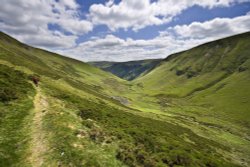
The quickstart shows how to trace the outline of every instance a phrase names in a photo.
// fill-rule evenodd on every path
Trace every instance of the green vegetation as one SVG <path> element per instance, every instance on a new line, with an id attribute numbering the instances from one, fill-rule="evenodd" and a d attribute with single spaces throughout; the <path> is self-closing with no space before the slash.
<path id="1" fill-rule="evenodd" d="M 28 78 L 28 76 L 21 72 L 7 66 L 1 65 L 0 66 L 0 101 L 3 102 L 8 102 L 12 100 L 25 98 L 22 96 L 26 96 L 27 92 L 30 91 L 31 84 L 27 82 Z"/>
<path id="2" fill-rule="evenodd" d="M 246 99 L 250 99 L 249 74 L 250 60 L 249 51 L 250 33 L 246 33 L 240 35 L 212 42 L 192 49 L 188 51 L 173 55 L 165 59 L 162 64 L 147 75 L 137 79 L 134 83 L 139 83 L 144 86 L 144 91 L 149 93 L 153 92 L 153 95 L 163 94 L 169 97 L 181 97 L 186 100 L 191 104 L 210 105 L 214 106 L 212 111 L 217 111 L 217 117 L 225 117 L 226 120 L 235 118 L 238 123 L 239 117 L 242 116 L 240 119 L 245 125 L 250 123 L 249 121 L 250 113 L 247 111 L 250 104 Z"/>
<path id="3" fill-rule="evenodd" d="M 89 62 L 89 64 L 93 65 L 105 71 L 110 72 L 115 75 L 119 77 L 130 81 L 141 76 L 145 75 L 154 68 L 161 62 L 161 59 L 154 59 L 150 60 L 150 59 L 148 60 L 131 61 L 127 62 L 108 62 L 104 61 L 96 62 Z"/>
<path id="4" fill-rule="evenodd" d="M 250 107 L 249 72 L 250 65 L 249 56 L 250 33 L 243 34 L 202 45 L 191 50 L 173 55 L 157 64 L 154 69 L 146 65 L 135 69 L 132 73 L 126 72 L 127 77 L 139 77 L 130 82 L 117 77 L 85 63 L 25 45 L 6 35 L 1 32 L 0 40 L 0 166 L 84 166 L 88 167 L 143 166 L 151 167 L 158 166 L 214 166 L 250 166 L 250 136 L 249 125 L 250 115 L 248 109 Z M 39 78 L 38 86 L 33 85 L 32 78 Z"/>
<path id="5" fill-rule="evenodd" d="M 61 163 L 65 165 L 72 164 L 76 166 L 83 164 L 87 166 L 94 160 L 90 158 L 93 154 L 86 154 L 86 149 L 90 151 L 94 148 L 88 148 L 93 144 L 103 149 L 102 153 L 111 158 L 102 160 L 99 154 L 94 154 L 95 160 L 94 166 L 101 166 L 106 163 L 106 166 L 119 166 L 118 160 L 129 166 L 162 166 L 167 165 L 171 166 L 175 165 L 196 166 L 194 165 L 205 166 L 230 166 L 230 164 L 218 158 L 219 154 L 216 153 L 215 148 L 229 149 L 212 141 L 199 137 L 188 129 L 165 122 L 139 116 L 129 112 L 125 112 L 109 105 L 108 103 L 101 101 L 92 101 L 85 99 L 81 99 L 79 96 L 68 93 L 67 94 L 59 93 L 58 88 L 53 91 L 47 92 L 47 94 L 61 101 L 67 102 L 64 111 L 54 108 L 53 111 L 59 111 L 56 116 L 51 112 L 47 119 L 48 130 L 52 132 L 59 131 L 60 133 L 53 137 L 54 147 L 59 148 L 57 155 L 63 152 L 65 153 L 63 158 L 58 157 Z M 88 140 L 80 141 L 76 139 L 76 135 L 84 138 Z M 77 143 L 75 147 L 84 148 L 80 149 L 72 148 L 72 143 Z M 70 126 L 66 126 L 66 121 L 70 125 L 79 127 L 77 129 Z M 69 142 L 60 142 L 61 138 Z M 182 140 L 190 138 L 192 142 Z M 82 118 L 79 120 L 72 118 L 77 117 Z M 95 148 L 95 152 L 100 150 Z"/>
<path id="6" fill-rule="evenodd" d="M 26 74 L 4 65 L 0 65 L 0 112 L 0 159 L 0 166 L 25 165 L 26 157 L 28 153 L 29 130 L 27 125 L 29 118 L 30 111 L 33 107 L 32 99 L 27 96 L 34 96 L 34 90 L 32 86 L 28 81 L 28 77 Z"/>

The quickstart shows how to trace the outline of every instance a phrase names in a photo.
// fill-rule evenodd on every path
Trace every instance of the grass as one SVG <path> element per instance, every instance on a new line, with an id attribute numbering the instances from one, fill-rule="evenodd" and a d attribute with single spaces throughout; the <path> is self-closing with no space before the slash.
<path id="1" fill-rule="evenodd" d="M 220 147 L 224 148 L 217 143 L 201 138 L 193 133 L 189 130 L 169 123 L 146 118 L 122 111 L 116 108 L 112 107 L 106 102 L 94 102 L 68 93 L 65 95 L 49 93 L 54 97 L 68 103 L 64 109 L 67 111 L 60 110 L 60 113 L 57 114 L 56 119 L 61 119 L 55 122 L 59 124 L 68 122 L 73 115 L 77 114 L 78 118 L 77 119 L 81 118 L 78 123 L 70 123 L 73 125 L 78 125 L 78 129 L 85 129 L 85 138 L 88 142 L 92 142 L 101 147 L 110 147 L 114 149 L 109 159 L 117 159 L 129 166 L 154 166 L 167 164 L 170 165 L 176 164 L 190 166 L 197 165 L 201 166 L 205 162 L 210 165 L 214 164 L 229 165 L 223 160 L 219 160 L 215 158 L 217 154 L 213 147 Z M 73 143 L 77 141 L 69 139 L 72 135 L 73 131 L 64 124 L 65 129 L 60 129 L 56 136 L 58 141 L 54 147 L 63 147 L 59 150 L 64 150 L 74 156 L 70 157 L 68 162 L 64 162 L 65 164 L 74 163 L 75 166 L 79 165 L 86 164 L 84 160 L 88 159 L 85 154 L 78 152 L 76 155 L 71 152 L 76 150 L 68 147 Z M 55 132 L 59 130 L 55 127 L 61 126 L 54 123 L 50 120 L 54 117 L 50 115 L 48 116 L 51 126 L 49 126 L 50 131 Z M 188 136 L 195 144 L 183 141 L 182 135 Z M 65 136 L 67 136 L 66 141 L 71 141 L 68 143 L 60 143 L 60 132 L 65 141 Z M 98 155 L 96 153 L 96 167 L 101 160 L 98 160 Z M 210 152 L 211 157 L 203 157 L 208 152 Z M 113 163 L 106 166 L 116 166 Z M 110 155 L 106 151 L 105 156 Z M 75 109 L 75 111 L 68 111 L 71 109 Z M 58 93 L 62 91 L 54 91 Z M 207 142 L 207 146 L 203 144 Z M 82 147 L 86 147 L 85 143 Z M 95 149 L 94 152 L 99 151 Z M 106 163 L 103 159 L 102 162 Z M 63 160 L 66 161 L 65 157 Z"/>
<path id="2" fill-rule="evenodd" d="M 30 127 L 28 127 L 31 111 L 33 107 L 32 96 L 34 96 L 34 91 L 33 86 L 29 83 L 28 76 L 21 72 L 17 71 L 12 68 L 2 65 L 0 65 L 0 74 L 1 78 L 0 83 L 0 90 L 1 94 L 0 105 L 0 151 L 0 166 L 11 166 L 18 165 L 25 166 L 27 165 L 27 161 L 26 157 L 29 153 L 29 144 L 30 137 L 29 133 Z"/>

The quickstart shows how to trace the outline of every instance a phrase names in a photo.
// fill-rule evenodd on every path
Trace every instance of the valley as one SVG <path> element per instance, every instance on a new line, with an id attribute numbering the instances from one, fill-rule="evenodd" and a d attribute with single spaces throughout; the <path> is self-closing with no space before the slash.
<path id="1" fill-rule="evenodd" d="M 0 37 L 0 138 L 0 166 L 84 166 L 88 167 L 145 166 L 149 167 L 160 166 L 224 166 L 250 166 L 250 160 L 250 85 L 250 36 L 249 32 L 207 43 L 189 50 L 171 55 L 164 59 L 146 63 L 146 67 L 132 64 L 133 69 L 121 63 L 118 67 L 111 65 L 109 71 L 118 71 L 121 78 L 88 64 L 53 53 L 26 45 L 1 32 Z M 38 88 L 33 84 L 31 78 L 35 76 L 39 78 Z M 131 69 L 126 72 L 127 68 Z"/>
<path id="2" fill-rule="evenodd" d="M 107 62 L 103 61 L 97 62 L 88 62 L 88 64 L 95 66 L 105 71 L 110 72 L 115 75 L 121 78 L 129 81 L 144 75 L 146 74 L 158 65 L 161 61 L 161 59 L 154 59 L 150 60 L 141 60 L 137 61 L 121 62 Z"/>

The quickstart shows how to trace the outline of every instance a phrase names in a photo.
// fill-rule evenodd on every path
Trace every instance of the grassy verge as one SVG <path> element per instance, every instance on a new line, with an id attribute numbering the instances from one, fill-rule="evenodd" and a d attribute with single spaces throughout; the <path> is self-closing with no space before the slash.
<path id="1" fill-rule="evenodd" d="M 28 164 L 26 157 L 29 153 L 28 148 L 29 148 L 28 144 L 30 139 L 29 130 L 30 130 L 28 126 L 30 119 L 30 112 L 33 107 L 33 103 L 32 98 L 34 95 L 34 90 L 32 86 L 28 81 L 28 76 L 21 72 L 13 69 L 6 66 L 0 65 L 0 92 L 1 96 L 0 103 L 0 166 L 13 166 L 17 165 L 22 166 L 27 166 Z"/>

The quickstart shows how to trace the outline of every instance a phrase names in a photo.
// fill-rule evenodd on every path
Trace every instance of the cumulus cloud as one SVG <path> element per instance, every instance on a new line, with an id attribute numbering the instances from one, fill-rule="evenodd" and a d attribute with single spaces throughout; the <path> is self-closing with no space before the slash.
<path id="1" fill-rule="evenodd" d="M 28 35 L 30 34 L 24 35 L 17 35 L 17 38 L 21 40 L 21 41 L 25 41 L 28 43 L 32 43 L 33 46 L 38 46 L 45 49 L 52 48 L 51 50 L 58 48 L 58 49 L 67 48 L 71 48 L 71 47 L 76 45 L 75 42 L 75 41 L 77 38 L 77 36 L 69 35 L 65 35 L 59 31 L 47 31 L 41 30 L 39 33 L 39 35 Z"/>
<path id="2" fill-rule="evenodd" d="M 223 7 L 232 5 L 232 4 L 245 2 L 250 0 L 199 0 L 201 1 L 193 0 L 183 0 L 179 1 L 173 0 L 160 0 L 153 2 L 149 0 L 123 0 L 116 5 L 113 0 L 109 0 L 106 4 L 93 4 L 90 8 L 90 12 L 89 16 L 93 23 L 98 25 L 99 24 L 107 25 L 110 29 L 114 31 L 120 28 L 125 29 L 131 28 L 136 31 L 137 30 L 145 27 L 151 25 L 160 25 L 166 23 L 170 21 L 184 10 L 190 7 L 195 5 L 200 6 L 206 8 Z"/>
<path id="3" fill-rule="evenodd" d="M 155 25 L 162 24 L 162 20 L 156 17 L 153 12 L 154 12 L 149 0 L 140 1 L 128 0 L 123 0 L 117 5 L 112 2 L 114 1 L 109 1 L 106 5 L 100 4 L 95 4 L 90 7 L 90 13 L 89 15 L 94 24 L 104 24 L 108 26 L 111 30 L 115 30 L 119 28 L 123 28 L 127 29 L 128 28 L 139 29 L 145 27 L 145 26 L 154 24 Z"/>
<path id="4" fill-rule="evenodd" d="M 108 35 L 103 38 L 94 38 L 93 40 L 85 42 L 80 44 L 76 47 L 67 50 L 61 51 L 62 54 L 71 55 L 71 57 L 79 60 L 86 61 L 123 61 L 136 60 L 158 58 L 163 58 L 172 53 L 180 51 L 184 49 L 187 49 L 201 43 L 206 41 L 202 40 L 197 40 L 193 39 L 187 40 L 180 40 L 175 38 L 174 36 L 170 35 L 159 36 L 153 39 L 149 40 L 134 40 L 130 38 L 125 40 L 119 38 L 112 35 Z"/>
<path id="5" fill-rule="evenodd" d="M 134 40 L 130 38 L 126 39 L 121 39 L 113 35 L 108 35 L 103 38 L 96 37 L 91 39 L 90 41 L 84 42 L 73 48 L 60 53 L 71 55 L 71 57 L 84 61 L 121 61 L 138 60 L 145 59 L 164 58 L 171 54 L 181 51 L 186 50 L 203 43 L 215 40 L 221 38 L 245 32 L 250 30 L 250 15 L 244 15 L 246 16 L 241 16 L 230 19 L 226 18 L 217 18 L 209 21 L 203 22 L 197 22 L 189 24 L 190 25 L 177 26 L 169 28 L 165 31 L 160 33 L 160 35 L 153 39 L 147 40 Z"/>
<path id="6" fill-rule="evenodd" d="M 3 0 L 0 7 L 0 28 L 1 30 L 10 34 L 22 41 L 35 46 L 50 48 L 59 47 L 69 47 L 75 45 L 75 39 L 80 35 L 87 33 L 93 29 L 92 23 L 88 21 L 80 19 L 79 5 L 73 0 L 61 0 L 57 1 L 51 0 L 29 1 L 21 0 Z M 54 25 L 61 28 L 55 30 L 47 28 L 50 25 Z M 65 32 L 68 32 L 68 35 L 65 35 Z"/>
<path id="7" fill-rule="evenodd" d="M 201 23 L 199 22 L 194 22 L 189 25 L 177 26 L 172 29 L 178 34 L 178 35 L 182 37 L 193 38 L 201 38 L 199 39 L 206 38 L 211 38 L 216 39 L 234 34 L 245 32 L 250 30 L 250 14 L 246 14 L 248 15 L 232 18 L 216 18 L 212 20 Z"/>

